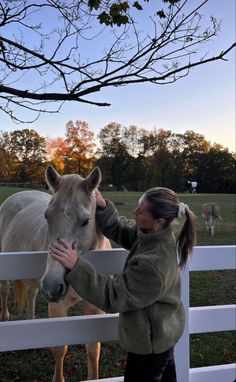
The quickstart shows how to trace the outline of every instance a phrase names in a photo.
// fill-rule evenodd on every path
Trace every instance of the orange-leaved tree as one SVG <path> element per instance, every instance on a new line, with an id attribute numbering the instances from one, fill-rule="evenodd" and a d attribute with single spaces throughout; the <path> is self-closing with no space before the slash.
<path id="1" fill-rule="evenodd" d="M 48 158 L 51 162 L 60 172 L 65 173 L 77 173 L 82 176 L 86 176 L 93 166 L 95 159 L 95 150 L 96 146 L 94 134 L 89 128 L 88 123 L 85 121 L 78 120 L 74 123 L 71 119 L 66 125 L 65 139 L 61 138 L 50 139 L 48 142 Z"/>

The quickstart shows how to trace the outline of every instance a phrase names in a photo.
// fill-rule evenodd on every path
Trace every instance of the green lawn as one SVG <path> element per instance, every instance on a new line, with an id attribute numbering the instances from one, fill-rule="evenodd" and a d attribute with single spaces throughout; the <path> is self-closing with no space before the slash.
<path id="1" fill-rule="evenodd" d="M 0 204 L 2 204 L 4 200 L 13 194 L 17 192 L 23 191 L 23 189 L 22 188 L 12 187 L 0 187 Z"/>
<path id="2" fill-rule="evenodd" d="M 235 244 L 236 212 L 236 195 L 216 194 L 179 194 L 179 200 L 188 204 L 196 216 L 197 228 L 197 245 L 230 245 Z M 7 382 L 19 381 L 24 382 L 49 382 L 53 373 L 53 360 L 50 350 L 45 349 L 0 353 L 0 382 Z M 190 272 L 190 306 L 231 304 L 235 303 L 236 287 L 234 271 L 213 271 L 209 272 Z M 216 333 L 191 335 L 191 367 L 195 367 L 235 362 L 235 355 L 236 344 L 234 332 Z M 125 352 L 117 342 L 102 344 L 102 349 L 100 372 L 100 377 L 117 376 L 122 375 L 125 361 Z M 71 346 L 65 360 L 65 378 L 67 382 L 73 382 L 86 379 L 86 355 L 83 346 Z M 104 196 L 110 199 L 115 203 L 120 214 L 132 219 L 132 211 L 136 205 L 141 193 L 111 192 L 113 193 L 103 192 Z M 222 219 L 216 227 L 214 238 L 209 233 L 205 232 L 205 228 L 201 218 L 201 205 L 209 201 L 219 203 Z M 47 317 L 47 306 L 44 297 L 38 293 L 36 314 L 38 318 Z M 23 189 L 9 188 L 0 188 L 0 204 L 8 195 Z M 18 312 L 11 297 L 10 304 L 12 319 L 20 319 L 24 317 Z M 80 312 L 78 308 L 73 308 L 70 314 L 76 314 Z"/>

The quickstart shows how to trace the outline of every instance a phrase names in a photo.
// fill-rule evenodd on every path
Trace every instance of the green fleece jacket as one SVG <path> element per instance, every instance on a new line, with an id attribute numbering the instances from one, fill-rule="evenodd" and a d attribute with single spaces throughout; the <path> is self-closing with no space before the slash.
<path id="1" fill-rule="evenodd" d="M 109 313 L 119 312 L 119 322 L 118 335 L 121 346 L 128 351 L 141 354 L 161 353 L 174 346 L 180 338 L 183 332 L 185 319 L 184 310 L 181 301 L 181 288 L 180 273 L 178 267 L 176 248 L 176 242 L 170 226 L 160 231 L 151 233 L 145 233 L 133 227 L 126 227 L 120 223 L 118 213 L 113 204 L 108 201 L 107 207 L 102 210 L 98 208 L 96 217 L 99 227 L 106 236 L 130 251 L 122 274 L 111 277 L 106 275 L 98 274 L 92 265 L 80 256 L 75 266 L 66 276 L 66 280 L 82 298 Z"/>

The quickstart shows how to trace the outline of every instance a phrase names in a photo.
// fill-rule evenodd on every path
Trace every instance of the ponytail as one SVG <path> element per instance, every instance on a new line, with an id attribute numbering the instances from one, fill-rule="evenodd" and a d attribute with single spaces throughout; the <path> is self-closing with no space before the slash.
<path id="1" fill-rule="evenodd" d="M 177 249 L 179 256 L 179 268 L 182 269 L 184 268 L 187 262 L 188 258 L 191 254 L 196 241 L 195 217 L 192 211 L 190 210 L 188 205 L 183 203 L 179 201 L 174 191 L 170 189 L 162 187 L 157 187 L 146 191 L 144 195 L 150 204 L 150 213 L 154 219 L 163 218 L 165 222 L 163 228 L 167 227 L 175 218 L 180 218 L 185 215 L 185 222 L 179 235 L 177 239 Z"/>
<path id="2" fill-rule="evenodd" d="M 192 254 L 193 248 L 196 243 L 196 231 L 195 220 L 193 212 L 188 208 L 185 211 L 185 218 L 186 216 L 185 222 L 179 235 L 177 239 L 177 247 L 179 258 L 179 268 L 182 269 L 186 266 L 187 261 L 189 257 Z"/>

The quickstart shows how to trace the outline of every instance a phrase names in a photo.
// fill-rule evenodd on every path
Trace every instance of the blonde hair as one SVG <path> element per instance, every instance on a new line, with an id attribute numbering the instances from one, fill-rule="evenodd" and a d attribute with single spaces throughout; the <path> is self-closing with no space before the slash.
<path id="1" fill-rule="evenodd" d="M 161 187 L 157 187 L 146 191 L 144 195 L 147 200 L 150 204 L 150 213 L 155 220 L 161 218 L 164 220 L 164 224 L 163 228 L 167 227 L 178 215 L 180 204 L 176 194 L 173 190 L 167 188 Z M 180 269 L 184 268 L 187 262 L 188 258 L 192 253 L 193 248 L 196 243 L 196 236 L 195 217 L 192 211 L 186 205 L 185 212 L 185 222 L 179 235 L 176 242 L 179 259 L 179 265 Z"/>

